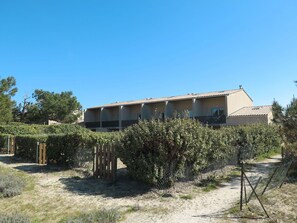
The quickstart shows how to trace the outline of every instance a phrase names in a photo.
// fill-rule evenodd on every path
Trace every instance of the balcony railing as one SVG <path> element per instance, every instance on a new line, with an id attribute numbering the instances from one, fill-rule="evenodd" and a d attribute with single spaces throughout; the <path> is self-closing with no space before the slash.
<path id="1" fill-rule="evenodd" d="M 102 127 L 105 128 L 115 128 L 119 127 L 119 121 L 102 121 Z"/>
<path id="2" fill-rule="evenodd" d="M 196 116 L 195 119 L 200 121 L 201 123 L 206 124 L 212 125 L 221 124 L 225 124 L 226 122 L 226 115 L 221 115 L 219 116 Z"/>
<path id="3" fill-rule="evenodd" d="M 125 128 L 134 124 L 137 124 L 138 122 L 138 120 L 123 120 L 122 123 L 122 127 Z"/>
<path id="4" fill-rule="evenodd" d="M 99 128 L 100 126 L 100 122 L 85 122 L 86 129 L 87 128 Z"/>

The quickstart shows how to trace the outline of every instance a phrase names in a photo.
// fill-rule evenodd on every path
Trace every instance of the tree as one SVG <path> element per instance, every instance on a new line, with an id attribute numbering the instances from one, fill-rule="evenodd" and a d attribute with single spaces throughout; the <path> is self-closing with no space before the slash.
<path id="1" fill-rule="evenodd" d="M 296 158 L 297 156 L 297 99 L 293 98 L 289 105 L 285 108 L 281 106 L 276 102 L 273 103 L 273 108 L 274 122 L 280 125 L 281 127 L 282 133 L 286 147 L 286 153 L 290 155 L 287 156 L 295 155 Z"/>
<path id="2" fill-rule="evenodd" d="M 12 99 L 12 97 L 16 94 L 17 90 L 16 85 L 16 81 L 14 77 L 10 76 L 5 79 L 0 79 L 0 122 L 8 122 L 12 121 L 13 115 L 13 113 L 12 113 L 15 103 Z"/>
<path id="3" fill-rule="evenodd" d="M 25 122 L 34 123 L 45 123 L 49 120 L 52 120 L 64 123 L 72 123 L 76 121 L 81 114 L 81 106 L 77 99 L 70 90 L 69 91 L 58 93 L 51 92 L 37 89 L 33 94 L 33 98 L 37 101 L 34 103 L 23 103 L 26 105 L 25 112 L 26 110 L 25 118 Z"/>

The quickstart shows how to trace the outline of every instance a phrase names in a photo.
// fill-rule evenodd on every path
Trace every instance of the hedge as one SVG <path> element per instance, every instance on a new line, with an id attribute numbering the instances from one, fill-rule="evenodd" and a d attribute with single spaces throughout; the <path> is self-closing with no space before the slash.
<path id="1" fill-rule="evenodd" d="M 89 162 L 93 160 L 93 149 L 95 145 L 100 144 L 106 144 L 111 143 L 117 139 L 118 134 L 96 133 L 91 132 L 89 133 L 77 133 L 61 135 L 49 135 L 46 142 L 47 144 L 47 155 L 48 163 L 55 163 L 75 167 L 84 165 L 84 163 Z"/>
<path id="2" fill-rule="evenodd" d="M 0 134 L 0 149 L 7 147 L 7 137 L 11 136 L 7 134 Z"/>
<path id="3" fill-rule="evenodd" d="M 9 123 L 11 124 L 0 125 L 0 134 L 22 135 L 32 135 L 53 134 L 65 134 L 78 132 L 81 133 L 87 133 L 92 131 L 78 125 L 69 124 L 51 125 L 32 125 L 20 123 Z"/>
<path id="4" fill-rule="evenodd" d="M 238 153 L 240 147 L 245 160 L 281 147 L 281 141 L 276 127 L 264 125 L 254 125 L 242 127 L 232 127 L 215 130 L 203 127 L 195 120 L 187 119 L 174 119 L 163 122 L 157 120 L 140 122 L 139 124 L 128 127 L 124 132 L 123 137 L 118 146 L 118 152 L 119 156 L 126 166 L 130 175 L 134 178 L 151 184 L 169 186 L 173 184 L 179 173 L 197 175 L 214 163 L 220 163 L 223 165 L 233 160 Z"/>
<path id="5" fill-rule="evenodd" d="M 20 157 L 29 161 L 34 162 L 36 161 L 36 156 L 37 142 L 46 142 L 47 138 L 47 135 L 24 135 L 20 136 L 16 136 L 15 139 L 16 147 L 15 151 L 15 155 L 16 157 Z"/>

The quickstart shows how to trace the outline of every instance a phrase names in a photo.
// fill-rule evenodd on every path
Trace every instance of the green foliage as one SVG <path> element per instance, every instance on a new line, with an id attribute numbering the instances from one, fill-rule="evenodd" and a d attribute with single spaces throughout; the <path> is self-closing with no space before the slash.
<path id="1" fill-rule="evenodd" d="M 47 136 L 48 135 L 20 135 L 15 137 L 16 148 L 15 152 L 15 156 L 23 158 L 28 160 L 32 162 L 35 162 L 36 160 L 37 142 L 46 142 Z"/>
<path id="2" fill-rule="evenodd" d="M 15 94 L 17 92 L 17 88 L 15 88 L 16 82 L 15 78 L 13 77 L 8 77 L 5 79 L 0 79 L 0 123 L 6 123 L 12 121 L 13 116 L 12 111 L 15 103 L 12 99 L 12 98 Z"/>
<path id="3" fill-rule="evenodd" d="M 268 125 L 254 124 L 256 125 L 251 125 L 240 127 L 235 128 L 236 134 L 237 135 L 236 140 L 236 145 L 239 149 L 240 146 L 242 150 L 242 159 L 250 159 L 258 156 L 267 154 L 271 151 L 275 151 L 280 149 L 281 145 L 281 138 L 278 127 L 274 125 L 266 126 Z"/>
<path id="4" fill-rule="evenodd" d="M 6 134 L 0 134 L 0 153 L 2 148 L 7 148 L 7 137 L 10 135 Z"/>
<path id="5" fill-rule="evenodd" d="M 280 125 L 281 126 L 280 131 L 282 133 L 284 142 L 285 142 L 285 154 L 287 157 L 291 157 L 291 155 L 297 157 L 297 149 L 296 145 L 297 139 L 297 99 L 293 98 L 290 104 L 285 108 L 282 108 L 276 101 L 273 105 L 273 112 L 275 119 L 274 117 L 274 122 Z"/>
<path id="6" fill-rule="evenodd" d="M 40 124 L 47 123 L 48 120 L 52 120 L 64 123 L 74 123 L 81 114 L 81 106 L 77 99 L 70 90 L 65 92 L 57 93 L 41 90 L 35 90 L 33 97 L 36 101 L 35 103 L 27 103 L 25 108 L 26 112 L 25 116 L 26 116 L 25 121 L 31 123 L 38 123 Z M 20 107 L 19 110 L 24 110 L 24 109 Z M 22 114 L 21 111 L 18 113 Z"/>
<path id="7" fill-rule="evenodd" d="M 57 125 L 52 125 L 48 126 L 44 129 L 44 133 L 47 134 L 62 134 L 79 133 L 90 133 L 91 131 L 89 129 L 82 127 L 78 125 L 70 124 L 61 124 Z"/>
<path id="8" fill-rule="evenodd" d="M 0 223 L 30 223 L 32 222 L 29 217 L 26 216 L 18 213 L 0 213 Z"/>
<path id="9" fill-rule="evenodd" d="M 85 133 L 91 132 L 91 131 L 78 125 L 70 124 L 50 125 L 32 125 L 20 123 L 9 123 L 11 124 L 6 124 L 0 125 L 0 134 L 22 135 L 27 135 L 54 134 L 65 134 L 78 132 Z"/>
<path id="10" fill-rule="evenodd" d="M 109 210 L 103 209 L 102 210 L 96 211 L 89 213 L 85 213 L 75 217 L 71 217 L 65 220 L 67 221 L 64 222 L 69 223 L 92 223 L 96 222 L 105 223 L 115 223 L 120 219 L 120 215 L 117 210 L 113 209 Z"/>
<path id="11" fill-rule="evenodd" d="M 8 172 L 1 169 L 0 170 L 0 198 L 4 198 L 11 197 L 21 194 L 26 184 L 25 180 L 22 178 L 18 176 L 13 173 Z"/>
<path id="12" fill-rule="evenodd" d="M 43 134 L 44 130 L 46 126 L 40 125 L 30 125 L 18 123 L 12 123 L 8 124 L 0 125 L 0 134 L 20 135 L 24 135 L 33 134 L 31 135 L 39 134 Z"/>
<path id="13" fill-rule="evenodd" d="M 243 148 L 244 158 L 252 158 L 258 155 L 280 147 L 281 141 L 276 127 L 264 125 L 255 125 L 236 128 L 223 128 L 218 130 L 202 127 L 199 123 L 194 120 L 188 119 L 174 119 L 163 122 L 157 120 L 140 122 L 138 125 L 131 126 L 125 130 L 118 147 L 118 153 L 120 158 L 126 165 L 132 177 L 150 184 L 158 185 L 171 186 L 174 182 L 179 173 L 197 175 L 202 171 L 215 163 L 226 164 L 236 157 L 239 148 Z"/>
<path id="14" fill-rule="evenodd" d="M 49 163 L 54 163 L 71 166 L 82 166 L 84 163 L 92 161 L 93 157 L 94 146 L 98 144 L 103 144 L 112 143 L 112 141 L 116 140 L 116 134 L 104 134 L 89 132 L 87 133 L 77 133 L 58 135 L 49 135 L 46 142 L 47 146 L 47 155 Z"/>

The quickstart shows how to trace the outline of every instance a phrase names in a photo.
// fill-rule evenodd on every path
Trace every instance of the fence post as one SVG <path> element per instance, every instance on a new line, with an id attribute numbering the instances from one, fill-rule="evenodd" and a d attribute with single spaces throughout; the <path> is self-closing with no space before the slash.
<path id="1" fill-rule="evenodd" d="M 7 144 L 8 154 L 10 154 L 10 136 L 8 136 L 7 139 Z"/>
<path id="2" fill-rule="evenodd" d="M 38 142 L 37 141 L 36 154 L 36 163 L 39 163 L 39 147 L 40 143 Z"/>

